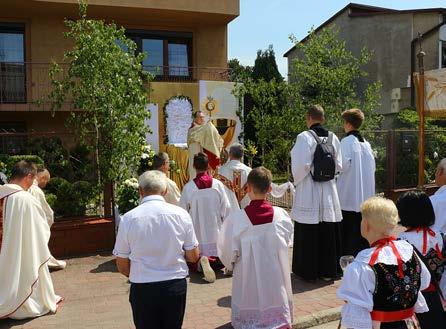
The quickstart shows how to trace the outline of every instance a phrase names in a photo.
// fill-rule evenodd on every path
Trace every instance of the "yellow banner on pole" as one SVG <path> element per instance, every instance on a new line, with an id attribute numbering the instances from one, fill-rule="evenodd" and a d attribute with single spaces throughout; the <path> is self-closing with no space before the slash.
<path id="1" fill-rule="evenodd" d="M 424 113 L 426 116 L 439 118 L 442 117 L 446 117 L 446 69 L 439 69 L 435 70 L 425 71 L 425 100 Z M 415 85 L 415 89 L 417 93 L 417 98 L 419 95 L 419 74 L 415 72 L 415 77 L 414 81 Z"/>

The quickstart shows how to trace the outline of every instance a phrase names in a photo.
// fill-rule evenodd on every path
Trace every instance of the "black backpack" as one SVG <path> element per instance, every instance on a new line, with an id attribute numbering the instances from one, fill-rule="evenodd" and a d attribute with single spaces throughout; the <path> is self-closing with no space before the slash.
<path id="1" fill-rule="evenodd" d="M 333 133 L 329 132 L 326 140 L 319 137 L 313 130 L 309 130 L 310 134 L 314 137 L 317 143 L 313 158 L 313 173 L 311 173 L 313 180 L 317 182 L 325 182 L 334 179 L 335 175 L 336 166 L 335 159 L 335 151 L 334 147 L 332 143 L 333 137 Z"/>

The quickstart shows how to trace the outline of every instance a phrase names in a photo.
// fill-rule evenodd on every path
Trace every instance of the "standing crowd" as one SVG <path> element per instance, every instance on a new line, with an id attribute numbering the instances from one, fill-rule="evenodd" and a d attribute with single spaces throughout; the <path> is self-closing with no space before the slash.
<path id="1" fill-rule="evenodd" d="M 298 135 L 290 154 L 295 193 L 291 213 L 270 204 L 266 199 L 273 188 L 271 171 L 263 167 L 252 169 L 242 163 L 243 147 L 237 143 L 230 147 L 227 162 L 216 166 L 215 149 L 210 154 L 206 147 L 214 149 L 218 143 L 212 142 L 201 145 L 196 137 L 190 161 L 191 178 L 181 193 L 175 183 L 168 178 L 169 158 L 166 153 L 158 153 L 153 160 L 153 169 L 139 176 L 140 205 L 122 216 L 113 252 L 119 272 L 128 277 L 131 286 L 129 299 L 136 329 L 160 328 L 181 329 L 186 307 L 187 277 L 191 271 L 201 273 L 205 282 L 214 283 L 219 275 L 232 276 L 231 322 L 235 329 L 268 328 L 291 328 L 293 321 L 293 298 L 290 272 L 306 281 L 343 279 L 338 291 L 338 297 L 345 302 L 342 311 L 342 326 L 354 329 L 436 329 L 446 326 L 446 318 L 442 291 L 446 292 L 446 242 L 446 158 L 439 162 L 435 177 L 439 190 L 430 199 L 424 192 L 414 191 L 403 194 L 396 203 L 375 195 L 375 159 L 371 146 L 359 132 L 365 116 L 358 108 L 342 112 L 346 136 L 340 141 L 336 135 L 324 127 L 325 117 L 323 107 L 316 105 L 309 108 L 306 115 L 307 130 Z M 26 318 L 55 311 L 62 298 L 55 295 L 48 267 L 64 268 L 66 264 L 51 257 L 48 246 L 52 214 L 40 189 L 49 178 L 50 173 L 22 160 L 13 168 L 10 183 L 0 187 L 0 227 L 4 230 L 0 246 L 0 317 Z M 205 121 L 199 110 L 195 113 L 190 135 L 197 135 Z M 342 274 L 340 263 L 341 255 L 355 257 Z M 208 125 L 205 136 L 215 136 L 213 125 Z M 293 245 L 292 265 L 289 261 L 289 245 Z M 398 236 L 398 224 L 405 228 Z"/>

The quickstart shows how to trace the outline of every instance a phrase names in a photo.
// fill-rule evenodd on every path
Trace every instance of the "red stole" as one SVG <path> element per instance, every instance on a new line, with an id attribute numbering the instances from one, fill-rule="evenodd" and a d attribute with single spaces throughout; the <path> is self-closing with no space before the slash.
<path id="1" fill-rule="evenodd" d="M 427 243 L 428 235 L 433 236 L 431 237 L 436 237 L 436 233 L 433 230 L 426 226 L 422 226 L 422 227 L 413 228 L 406 231 L 409 232 L 414 232 L 414 231 L 418 233 L 421 231 L 423 232 L 423 237 L 422 254 L 426 256 L 427 250 Z M 443 256 L 441 251 L 437 243 L 435 246 L 435 250 L 439 258 L 439 259 L 443 259 Z"/>
<path id="2" fill-rule="evenodd" d="M 201 172 L 203 173 L 198 173 L 194 179 L 193 180 L 197 187 L 197 188 L 201 190 L 202 189 L 211 188 L 212 186 L 212 177 L 206 172 Z"/>
<path id="3" fill-rule="evenodd" d="M 203 152 L 208 156 L 208 161 L 209 161 L 208 165 L 214 170 L 220 165 L 220 158 L 215 155 L 209 151 L 203 148 Z"/>
<path id="4" fill-rule="evenodd" d="M 274 211 L 273 207 L 268 201 L 264 200 L 252 200 L 249 205 L 245 207 L 245 211 L 248 217 L 253 225 L 260 225 L 270 223 L 273 221 Z"/>
<path id="5" fill-rule="evenodd" d="M 389 238 L 385 238 L 375 241 L 372 245 L 371 243 L 371 247 L 376 247 L 376 248 L 371 257 L 369 263 L 370 266 L 374 266 L 376 262 L 380 252 L 385 246 L 389 245 L 391 248 L 396 258 L 397 258 L 398 270 L 400 278 L 404 278 L 403 266 L 403 262 L 400 254 L 394 243 L 396 239 L 395 237 L 387 237 Z"/>

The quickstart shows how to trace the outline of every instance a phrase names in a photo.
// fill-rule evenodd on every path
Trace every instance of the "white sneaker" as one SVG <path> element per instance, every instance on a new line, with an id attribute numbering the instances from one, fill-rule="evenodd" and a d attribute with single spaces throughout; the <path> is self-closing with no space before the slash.
<path id="1" fill-rule="evenodd" d="M 229 270 L 226 268 L 223 269 L 223 274 L 227 276 L 233 276 L 233 271 Z"/>
<path id="2" fill-rule="evenodd" d="M 200 259 L 200 263 L 202 270 L 204 274 L 204 280 L 210 283 L 211 283 L 215 282 L 216 278 L 216 275 L 210 265 L 209 260 L 206 256 L 202 256 Z"/>

